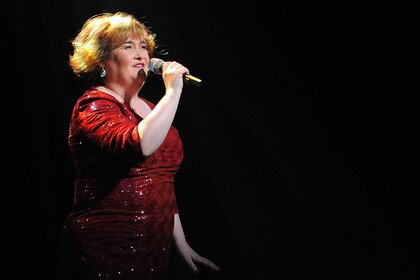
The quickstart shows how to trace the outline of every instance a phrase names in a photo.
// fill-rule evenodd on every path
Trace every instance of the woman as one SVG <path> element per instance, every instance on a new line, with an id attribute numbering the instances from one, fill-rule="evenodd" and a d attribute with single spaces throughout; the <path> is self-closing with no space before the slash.
<path id="1" fill-rule="evenodd" d="M 72 43 L 74 49 L 69 60 L 70 66 L 78 76 L 86 78 L 92 85 L 77 101 L 73 109 L 68 138 L 70 151 L 76 170 L 73 208 L 66 220 L 63 230 L 61 248 L 61 274 L 63 279 L 166 279 L 168 273 L 170 249 L 173 242 L 182 257 L 195 273 L 202 264 L 216 271 L 221 269 L 212 262 L 196 253 L 186 241 L 177 208 L 174 190 L 174 176 L 180 166 L 183 156 L 183 147 L 177 131 L 172 125 L 183 88 L 183 75 L 189 73 L 188 69 L 176 62 L 165 62 L 162 69 L 162 75 L 165 87 L 165 94 L 156 105 L 138 96 L 148 74 L 148 64 L 155 47 L 155 36 L 146 26 L 131 15 L 122 12 L 98 14 L 87 20 Z"/>

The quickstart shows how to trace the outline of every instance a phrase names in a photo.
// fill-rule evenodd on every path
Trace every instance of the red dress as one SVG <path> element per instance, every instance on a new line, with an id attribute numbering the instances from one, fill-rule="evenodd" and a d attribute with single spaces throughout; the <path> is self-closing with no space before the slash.
<path id="1" fill-rule="evenodd" d="M 105 279 L 120 280 L 166 279 L 168 272 L 170 251 L 174 221 L 174 214 L 178 212 L 174 190 L 174 177 L 180 166 L 183 156 L 183 146 L 176 129 L 171 127 L 163 143 L 155 153 L 148 157 L 144 157 L 141 152 L 141 142 L 138 135 L 137 125 L 141 119 L 129 107 L 107 94 L 91 88 L 75 104 L 72 115 L 69 132 L 69 147 L 76 169 L 74 207 L 65 222 L 62 234 L 61 249 L 61 274 L 63 279 Z M 152 109 L 155 105 L 144 100 Z"/>

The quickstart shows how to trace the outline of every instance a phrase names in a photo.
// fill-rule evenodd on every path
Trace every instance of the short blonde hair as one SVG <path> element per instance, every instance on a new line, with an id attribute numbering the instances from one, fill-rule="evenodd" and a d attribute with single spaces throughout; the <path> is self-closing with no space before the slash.
<path id="1" fill-rule="evenodd" d="M 155 36 L 146 25 L 139 21 L 132 15 L 122 12 L 114 13 L 103 13 L 93 16 L 86 21 L 77 36 L 71 41 L 73 48 L 73 52 L 70 56 L 69 61 L 69 65 L 78 76 L 87 76 L 91 78 L 101 70 L 101 64 L 105 59 L 109 57 L 113 49 L 117 48 L 122 45 L 127 38 L 138 39 L 144 39 L 146 42 L 146 48 L 152 58 L 156 43 Z"/>

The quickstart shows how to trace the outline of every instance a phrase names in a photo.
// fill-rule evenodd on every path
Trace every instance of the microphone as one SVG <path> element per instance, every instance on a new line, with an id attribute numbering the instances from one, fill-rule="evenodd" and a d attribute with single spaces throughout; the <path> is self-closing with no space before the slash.
<path id="1" fill-rule="evenodd" d="M 148 65 L 150 71 L 154 73 L 154 74 L 161 75 L 162 73 L 162 69 L 164 62 L 162 59 L 155 58 L 151 58 Z M 202 82 L 202 80 L 189 74 L 184 74 L 183 77 L 184 81 L 195 86 L 201 86 Z"/>

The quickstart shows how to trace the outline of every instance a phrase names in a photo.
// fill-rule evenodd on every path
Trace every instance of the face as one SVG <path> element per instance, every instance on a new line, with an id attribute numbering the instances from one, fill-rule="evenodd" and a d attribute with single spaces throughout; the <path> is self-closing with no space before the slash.
<path id="1" fill-rule="evenodd" d="M 106 82 L 118 83 L 124 86 L 130 86 L 134 83 L 142 85 L 146 79 L 150 57 L 146 48 L 146 42 L 141 39 L 133 39 L 129 38 L 119 47 L 113 50 L 112 53 L 111 58 L 105 61 L 104 65 L 107 72 L 107 75 L 105 79 Z"/>

